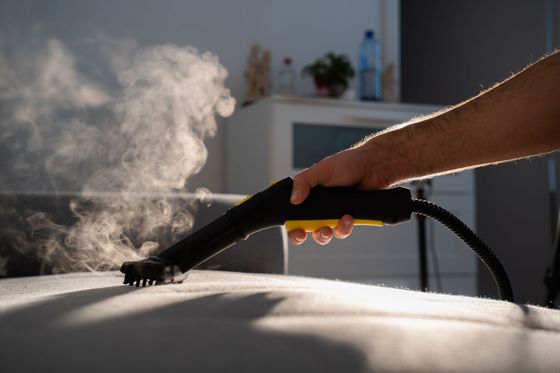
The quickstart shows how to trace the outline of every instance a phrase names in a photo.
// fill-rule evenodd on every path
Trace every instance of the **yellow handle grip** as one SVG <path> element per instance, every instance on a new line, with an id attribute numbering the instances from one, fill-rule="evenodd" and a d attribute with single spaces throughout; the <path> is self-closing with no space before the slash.
<path id="1" fill-rule="evenodd" d="M 327 226 L 332 228 L 336 227 L 339 223 L 341 219 L 325 219 L 321 220 L 289 220 L 285 222 L 285 226 L 288 232 L 297 229 L 302 229 L 307 232 L 313 232 L 319 229 L 324 226 Z M 354 226 L 377 226 L 379 227 L 384 225 L 382 221 L 376 220 L 358 219 L 354 219 Z"/>

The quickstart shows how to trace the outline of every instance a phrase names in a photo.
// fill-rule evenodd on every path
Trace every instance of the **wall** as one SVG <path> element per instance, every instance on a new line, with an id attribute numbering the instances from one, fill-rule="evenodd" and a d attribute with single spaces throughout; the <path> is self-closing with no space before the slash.
<path id="1" fill-rule="evenodd" d="M 533 1 L 483 0 L 464 1 L 434 0 L 427 2 L 402 0 L 402 96 L 405 101 L 447 105 L 457 103 L 475 94 L 539 58 L 545 53 L 545 18 L 546 0 Z M 542 280 L 545 268 L 550 259 L 551 230 L 550 203 L 547 185 L 547 161 L 543 157 L 531 160 L 477 170 L 477 231 L 498 254 L 510 274 L 519 302 L 543 303 L 544 295 Z M 480 267 L 479 290 L 482 295 L 495 295 L 494 286 L 485 268 Z"/>
<path id="2" fill-rule="evenodd" d="M 28 34 L 35 32 L 60 39 L 84 59 L 88 58 L 88 47 L 101 41 L 106 37 L 136 40 L 141 46 L 165 43 L 187 44 L 216 53 L 230 72 L 227 83 L 236 97 L 241 100 L 244 85 L 243 74 L 250 47 L 254 42 L 272 50 L 273 56 L 273 68 L 277 67 L 283 56 L 292 56 L 297 70 L 328 51 L 347 54 L 355 63 L 358 45 L 366 28 L 378 29 L 382 42 L 387 45 L 386 60 L 398 63 L 398 1 L 384 0 L 353 0 L 351 4 L 335 0 L 313 0 L 303 2 L 294 0 L 273 1 L 241 0 L 232 1 L 214 0 L 115 0 L 111 1 L 31 0 L 0 1 L 0 34 L 24 38 Z M 224 190 L 224 131 L 219 131 L 215 138 L 207 142 L 210 154 L 207 166 L 195 180 L 195 184 L 203 185 L 217 192 Z M 312 87 L 309 80 L 298 84 L 301 93 L 311 93 Z"/>

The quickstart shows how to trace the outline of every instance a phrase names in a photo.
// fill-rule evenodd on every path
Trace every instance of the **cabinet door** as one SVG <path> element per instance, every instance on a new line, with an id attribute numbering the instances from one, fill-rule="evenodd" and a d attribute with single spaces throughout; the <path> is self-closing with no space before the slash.
<path id="1" fill-rule="evenodd" d="M 441 277 L 442 291 L 452 293 L 476 295 L 477 258 L 472 249 L 446 227 L 435 220 L 427 219 L 429 263 L 430 273 L 434 276 L 436 272 L 432 255 L 436 255 L 439 273 Z M 473 230 L 475 226 L 474 199 L 472 195 L 464 195 L 442 196 L 432 195 L 431 201 L 441 206 L 456 216 Z M 436 283 L 432 281 L 431 288 L 436 289 Z"/>
<path id="2" fill-rule="evenodd" d="M 290 245 L 289 260 L 289 272 L 293 274 L 370 282 L 382 282 L 380 279 L 416 277 L 418 270 L 418 262 L 415 224 L 408 222 L 396 226 L 376 227 L 356 227 L 352 235 L 344 240 L 334 239 L 329 245 L 323 246 L 318 245 L 310 238 L 300 246 Z"/>
<path id="3" fill-rule="evenodd" d="M 431 181 L 431 190 L 433 195 L 451 196 L 456 195 L 467 195 L 473 198 L 475 185 L 475 175 L 473 171 L 464 171 L 459 173 L 435 177 Z"/>

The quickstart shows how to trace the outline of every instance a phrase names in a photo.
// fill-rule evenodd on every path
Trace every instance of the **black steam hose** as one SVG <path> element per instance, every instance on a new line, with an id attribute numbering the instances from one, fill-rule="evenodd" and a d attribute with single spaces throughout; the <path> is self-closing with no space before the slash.
<path id="1" fill-rule="evenodd" d="M 454 233 L 471 248 L 482 262 L 483 262 L 490 272 L 497 286 L 500 298 L 507 301 L 514 302 L 513 292 L 509 278 L 503 266 L 497 257 L 489 247 L 466 225 L 455 216 L 442 208 L 434 204 L 424 200 L 414 199 L 412 202 L 412 210 L 417 214 L 432 218 L 438 221 Z"/>

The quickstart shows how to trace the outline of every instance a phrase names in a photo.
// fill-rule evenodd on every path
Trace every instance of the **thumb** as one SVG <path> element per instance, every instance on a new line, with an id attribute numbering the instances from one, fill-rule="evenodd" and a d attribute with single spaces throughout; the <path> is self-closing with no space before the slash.
<path id="1" fill-rule="evenodd" d="M 291 203 L 297 205 L 302 203 L 308 196 L 311 188 L 323 183 L 324 174 L 321 171 L 321 164 L 319 163 L 309 168 L 304 170 L 298 174 L 294 177 L 293 184 L 292 193 L 290 199 Z"/>

